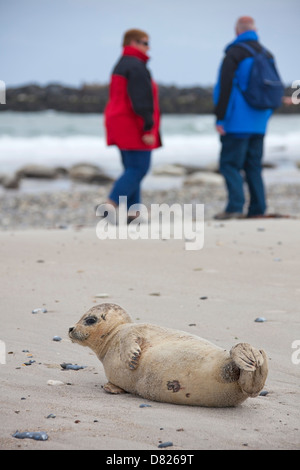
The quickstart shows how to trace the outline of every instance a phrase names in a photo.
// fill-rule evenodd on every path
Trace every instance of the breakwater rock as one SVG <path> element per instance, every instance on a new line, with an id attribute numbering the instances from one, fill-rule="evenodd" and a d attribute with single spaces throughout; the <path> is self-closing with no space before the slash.
<path id="1" fill-rule="evenodd" d="M 108 84 L 84 84 L 80 87 L 75 87 L 65 86 L 61 84 L 54 83 L 43 87 L 37 84 L 29 84 L 24 86 L 6 89 L 6 104 L 0 105 L 0 112 L 5 110 L 27 112 L 49 110 L 62 111 L 72 113 L 103 113 L 108 99 Z M 159 85 L 159 96 L 161 112 L 164 114 L 210 114 L 214 112 L 213 97 L 213 88 L 197 86 L 191 87 L 183 87 Z M 300 113 L 300 106 L 286 106 L 282 105 L 276 112 L 283 113 Z M 294 90 L 289 87 L 286 90 L 286 96 L 291 96 Z"/>

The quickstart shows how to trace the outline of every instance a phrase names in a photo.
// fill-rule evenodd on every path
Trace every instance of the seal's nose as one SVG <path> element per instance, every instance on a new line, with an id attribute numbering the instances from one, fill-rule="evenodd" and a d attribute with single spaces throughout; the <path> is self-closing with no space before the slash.
<path id="1" fill-rule="evenodd" d="M 74 327 L 70 327 L 72 328 L 69 328 L 69 335 L 74 329 Z"/>

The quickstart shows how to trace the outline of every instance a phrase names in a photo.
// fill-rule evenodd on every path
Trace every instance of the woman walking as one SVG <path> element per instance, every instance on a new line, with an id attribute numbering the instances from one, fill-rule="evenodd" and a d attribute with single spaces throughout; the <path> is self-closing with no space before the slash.
<path id="1" fill-rule="evenodd" d="M 109 92 L 109 100 L 105 110 L 105 121 L 107 145 L 116 145 L 120 150 L 122 163 L 124 169 L 123 173 L 115 183 L 109 196 L 107 204 L 111 204 L 116 208 L 119 204 L 119 196 L 127 196 L 127 210 L 132 205 L 141 203 L 141 184 L 142 180 L 150 168 L 152 150 L 161 146 L 161 142 L 159 133 L 160 115 L 158 93 L 158 87 L 152 79 L 149 71 L 146 66 L 149 59 L 147 53 L 149 49 L 149 37 L 146 32 L 136 29 L 131 29 L 124 34 L 123 43 L 123 53 L 112 73 Z"/>

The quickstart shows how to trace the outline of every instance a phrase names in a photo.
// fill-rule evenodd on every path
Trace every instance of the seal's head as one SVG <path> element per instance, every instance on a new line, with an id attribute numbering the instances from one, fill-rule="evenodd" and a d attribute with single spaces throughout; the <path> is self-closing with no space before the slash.
<path id="1" fill-rule="evenodd" d="M 109 303 L 104 303 L 93 307 L 84 314 L 75 326 L 69 328 L 69 336 L 72 341 L 88 347 L 98 352 L 101 348 L 101 344 L 105 343 L 114 330 L 119 326 L 126 323 L 130 323 L 131 319 L 127 312 L 118 305 Z"/>

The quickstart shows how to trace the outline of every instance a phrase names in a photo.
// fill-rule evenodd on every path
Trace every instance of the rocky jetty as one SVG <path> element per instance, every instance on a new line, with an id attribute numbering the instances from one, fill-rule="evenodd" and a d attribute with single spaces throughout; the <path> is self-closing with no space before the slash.
<path id="1" fill-rule="evenodd" d="M 48 110 L 48 109 L 73 113 L 103 113 L 108 99 L 108 84 L 85 84 L 78 88 L 74 87 L 64 86 L 60 84 L 53 83 L 43 87 L 37 84 L 29 84 L 24 86 L 6 89 L 6 104 L 0 105 L 0 112 L 5 110 L 28 112 Z M 208 114 L 213 113 L 214 108 L 213 103 L 213 88 L 196 86 L 194 87 L 183 87 L 159 85 L 159 96 L 161 112 L 164 114 Z M 282 113 L 300 113 L 300 106 L 282 106 L 275 112 Z M 286 88 L 286 96 L 291 96 L 295 90 L 290 87 Z"/>

